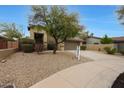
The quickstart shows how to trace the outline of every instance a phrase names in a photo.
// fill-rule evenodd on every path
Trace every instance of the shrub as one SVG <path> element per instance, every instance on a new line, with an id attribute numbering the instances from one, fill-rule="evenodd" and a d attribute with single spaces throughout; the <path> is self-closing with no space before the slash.
<path id="1" fill-rule="evenodd" d="M 32 39 L 26 38 L 22 38 L 20 41 L 20 49 L 26 53 L 28 53 L 33 52 L 34 48 L 34 40 Z"/>
<path id="2" fill-rule="evenodd" d="M 34 40 L 32 39 L 26 38 L 22 38 L 20 41 L 21 44 L 34 44 Z"/>
<path id="3" fill-rule="evenodd" d="M 110 49 L 110 47 L 105 47 L 104 49 L 105 51 L 109 51 Z"/>
<path id="4" fill-rule="evenodd" d="M 105 47 L 104 50 L 109 54 L 115 54 L 116 50 L 116 48 Z"/>
<path id="5" fill-rule="evenodd" d="M 113 43 L 113 42 L 112 38 L 110 38 L 106 35 L 101 39 L 101 43 L 104 44 L 109 44 Z"/>
<path id="6" fill-rule="evenodd" d="M 53 50 L 55 46 L 55 44 L 48 44 L 47 49 L 49 50 Z"/>
<path id="7" fill-rule="evenodd" d="M 121 50 L 120 52 L 123 56 L 124 54 L 124 50 Z"/>
<path id="8" fill-rule="evenodd" d="M 33 44 L 22 44 L 21 46 L 23 51 L 26 53 L 30 53 L 33 52 L 34 48 L 33 49 Z"/>
<path id="9" fill-rule="evenodd" d="M 98 47 L 98 51 L 101 51 L 100 47 L 99 49 Z"/>
<path id="10" fill-rule="evenodd" d="M 86 50 L 86 46 L 81 46 L 81 50 Z"/>

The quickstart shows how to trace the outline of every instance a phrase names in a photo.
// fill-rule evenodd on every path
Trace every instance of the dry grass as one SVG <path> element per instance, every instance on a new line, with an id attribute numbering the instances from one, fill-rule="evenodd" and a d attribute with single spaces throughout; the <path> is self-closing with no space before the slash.
<path id="1" fill-rule="evenodd" d="M 16 87 L 21 87 L 26 88 L 24 87 L 29 87 L 34 84 L 40 81 L 57 72 L 61 70 L 77 64 L 90 61 L 90 59 L 82 57 L 80 61 L 77 61 L 77 59 L 75 59 L 74 54 L 66 52 L 58 52 L 57 54 L 53 54 L 50 52 L 46 52 L 39 55 L 36 53 L 26 53 L 18 52 L 6 59 L 8 60 L 4 63 L 0 63 L 0 86 L 4 85 L 8 83 L 14 83 Z"/>

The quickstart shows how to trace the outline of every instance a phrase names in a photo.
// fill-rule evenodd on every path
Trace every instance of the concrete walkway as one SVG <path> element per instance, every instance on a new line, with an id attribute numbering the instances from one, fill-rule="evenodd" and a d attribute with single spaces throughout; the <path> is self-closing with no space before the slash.
<path id="1" fill-rule="evenodd" d="M 86 63 L 84 63 L 68 68 L 53 75 L 49 77 L 44 80 L 39 82 L 31 87 L 34 88 L 87 88 L 85 87 L 92 88 L 99 88 L 97 87 L 104 88 L 110 88 L 113 82 L 121 72 L 124 72 L 124 58 L 111 55 L 104 54 L 99 52 L 91 51 L 81 51 L 81 55 L 85 57 L 88 57 L 94 60 L 94 61 Z M 69 52 L 73 52 L 75 51 L 71 51 Z"/>

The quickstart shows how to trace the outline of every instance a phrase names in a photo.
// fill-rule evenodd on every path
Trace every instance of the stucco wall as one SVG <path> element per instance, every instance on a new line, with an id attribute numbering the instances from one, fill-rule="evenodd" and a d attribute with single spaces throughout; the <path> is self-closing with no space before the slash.
<path id="1" fill-rule="evenodd" d="M 118 47 L 114 44 L 97 44 L 99 45 L 95 44 L 86 44 L 87 50 L 95 50 L 100 51 L 98 50 L 103 51 L 104 51 L 104 48 L 107 47 L 116 48 Z"/>
<path id="2" fill-rule="evenodd" d="M 0 61 L 10 55 L 16 52 L 17 50 L 17 48 L 10 48 L 8 49 L 0 49 Z"/>
<path id="3" fill-rule="evenodd" d="M 60 43 L 58 46 L 58 50 L 64 51 L 64 43 Z"/>
<path id="4" fill-rule="evenodd" d="M 55 43 L 55 41 L 53 37 L 48 34 L 47 35 L 47 42 L 51 44 L 51 43 Z"/>

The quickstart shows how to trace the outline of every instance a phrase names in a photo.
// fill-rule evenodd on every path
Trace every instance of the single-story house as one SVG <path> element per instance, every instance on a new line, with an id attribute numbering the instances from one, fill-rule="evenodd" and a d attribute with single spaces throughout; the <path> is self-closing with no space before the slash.
<path id="1" fill-rule="evenodd" d="M 113 43 L 117 45 L 118 51 L 124 50 L 124 36 L 120 37 L 112 37 Z"/>
<path id="2" fill-rule="evenodd" d="M 29 25 L 28 29 L 30 33 L 30 38 L 35 40 L 35 44 L 36 43 L 38 42 L 43 43 L 45 49 L 47 49 L 48 45 L 55 42 L 53 38 L 53 37 L 50 36 L 47 32 L 43 30 L 41 31 L 37 31 L 37 29 L 33 28 L 30 26 Z M 69 39 L 63 43 L 60 43 L 58 46 L 58 50 L 75 50 L 77 45 L 82 43 L 84 41 L 78 38 L 72 38 L 74 39 Z"/>
<path id="3" fill-rule="evenodd" d="M 120 43 L 124 43 L 124 36 L 120 37 L 112 37 L 113 42 L 117 44 Z"/>
<path id="4" fill-rule="evenodd" d="M 100 40 L 102 39 L 100 37 L 90 36 L 86 39 L 86 44 L 101 44 Z"/>

